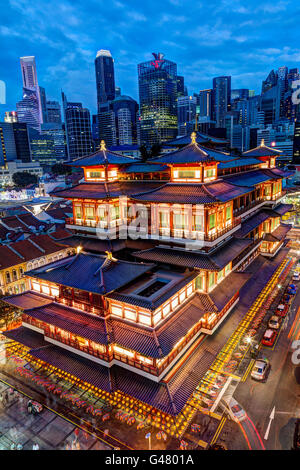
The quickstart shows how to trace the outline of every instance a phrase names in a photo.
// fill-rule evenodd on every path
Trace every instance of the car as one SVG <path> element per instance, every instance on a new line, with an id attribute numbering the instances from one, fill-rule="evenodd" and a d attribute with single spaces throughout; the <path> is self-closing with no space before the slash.
<path id="1" fill-rule="evenodd" d="M 295 281 L 299 281 L 300 279 L 300 273 L 299 271 L 295 271 L 293 275 L 293 276 L 292 280 Z"/>
<path id="2" fill-rule="evenodd" d="M 228 395 L 223 397 L 220 403 L 220 405 L 224 412 L 234 421 L 238 423 L 244 421 L 247 417 L 247 415 L 245 411 L 241 406 L 232 396 Z"/>
<path id="3" fill-rule="evenodd" d="M 276 316 L 285 317 L 288 311 L 289 305 L 287 304 L 279 304 L 277 307 L 276 314 L 275 314 Z"/>
<path id="4" fill-rule="evenodd" d="M 268 327 L 272 329 L 278 330 L 280 326 L 281 317 L 274 315 L 270 318 L 270 319 L 268 323 Z"/>
<path id="5" fill-rule="evenodd" d="M 265 379 L 270 368 L 270 362 L 266 359 L 258 359 L 254 364 L 253 368 L 251 372 L 251 378 L 255 380 L 261 381 L 265 380 Z"/>
<path id="6" fill-rule="evenodd" d="M 33 414 L 34 415 L 39 414 L 41 413 L 43 409 L 43 405 L 35 401 L 29 400 L 27 404 L 27 409 L 29 414 Z"/>
<path id="7" fill-rule="evenodd" d="M 287 289 L 287 294 L 292 295 L 296 295 L 296 293 L 297 289 L 295 284 L 289 284 L 289 285 Z"/>
<path id="8" fill-rule="evenodd" d="M 272 329 L 267 329 L 264 334 L 263 338 L 262 339 L 262 344 L 266 346 L 273 346 L 274 343 L 276 339 L 278 332 Z"/>

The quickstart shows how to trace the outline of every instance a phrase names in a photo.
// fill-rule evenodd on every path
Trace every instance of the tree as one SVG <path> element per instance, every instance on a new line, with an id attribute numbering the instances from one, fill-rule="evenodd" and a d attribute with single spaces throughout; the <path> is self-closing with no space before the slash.
<path id="1" fill-rule="evenodd" d="M 148 152 L 148 150 L 145 144 L 142 144 L 139 148 L 141 155 L 141 160 L 144 162 L 146 162 L 150 156 Z"/>
<path id="2" fill-rule="evenodd" d="M 28 186 L 29 185 L 36 184 L 38 183 L 38 179 L 36 175 L 25 171 L 23 172 L 17 172 L 13 174 L 12 179 L 15 186 L 19 188 L 24 188 Z"/>
<path id="3" fill-rule="evenodd" d="M 8 329 L 10 325 L 14 327 L 15 327 L 16 322 L 17 324 L 21 319 L 21 310 L 20 310 L 15 307 L 11 306 L 2 300 L 1 299 L 4 295 L 0 295 L 0 329 L 4 331 Z"/>
<path id="4" fill-rule="evenodd" d="M 155 157 L 160 155 L 162 147 L 161 143 L 154 143 L 151 148 L 151 157 Z"/>
<path id="5" fill-rule="evenodd" d="M 72 172 L 71 168 L 69 166 L 62 163 L 55 163 L 51 168 L 52 173 L 56 175 L 70 175 Z"/>

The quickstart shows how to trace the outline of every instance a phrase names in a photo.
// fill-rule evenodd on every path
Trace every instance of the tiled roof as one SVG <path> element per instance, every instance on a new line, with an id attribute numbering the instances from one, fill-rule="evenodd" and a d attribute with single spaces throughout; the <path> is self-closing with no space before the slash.
<path id="1" fill-rule="evenodd" d="M 72 256 L 51 264 L 51 267 L 45 266 L 28 272 L 29 276 L 35 277 L 67 286 L 95 293 L 102 294 L 108 293 L 125 285 L 145 273 L 155 265 L 150 264 L 132 263 L 132 262 L 110 259 L 105 256 L 93 254 L 81 253 L 75 256 Z"/>
<path id="2" fill-rule="evenodd" d="M 280 241 L 284 239 L 289 231 L 292 229 L 292 225 L 288 225 L 282 224 L 274 230 L 271 235 L 277 239 L 274 241 Z"/>
<path id="3" fill-rule="evenodd" d="M 142 193 L 137 193 L 132 197 L 137 200 L 144 201 L 158 202 L 165 203 L 193 203 L 195 204 L 212 203 L 219 201 L 213 196 L 209 193 L 204 185 L 196 184 L 191 184 L 187 183 L 183 184 L 177 183 L 167 183 L 157 189 Z"/>
<path id="4" fill-rule="evenodd" d="M 75 248 L 79 246 L 83 248 L 84 251 L 99 253 L 103 253 L 103 254 L 107 251 L 114 253 L 123 249 L 126 247 L 126 241 L 117 239 L 113 240 L 107 240 L 93 239 L 93 238 L 76 235 L 69 236 L 67 238 L 61 239 L 56 242 L 66 247 L 70 246 Z"/>
<path id="5" fill-rule="evenodd" d="M 29 291 L 24 293 L 14 295 L 7 297 L 3 297 L 2 301 L 3 300 L 11 305 L 12 305 L 23 310 L 26 310 L 35 308 L 52 303 L 52 299 L 43 295 L 33 292 Z"/>
<path id="6" fill-rule="evenodd" d="M 223 176 L 224 180 L 238 186 L 245 186 L 252 187 L 263 182 L 278 178 L 275 174 L 262 169 L 253 170 L 240 174 L 236 174 L 228 176 Z"/>
<path id="7" fill-rule="evenodd" d="M 236 232 L 235 235 L 238 236 L 245 236 L 250 232 L 257 227 L 262 223 L 272 216 L 268 210 L 262 210 L 260 211 L 244 221 L 242 223 L 241 229 Z"/>
<path id="8" fill-rule="evenodd" d="M 249 157 L 249 158 L 243 157 L 245 158 L 238 158 L 234 160 L 225 162 L 221 162 L 218 166 L 218 169 L 222 169 L 231 168 L 241 167 L 249 165 L 256 165 L 261 164 L 263 163 L 259 160 L 258 159 Z"/>
<path id="9" fill-rule="evenodd" d="M 214 161 L 214 159 L 207 150 L 200 147 L 195 143 L 191 143 L 184 147 L 179 149 L 172 152 L 169 152 L 163 155 L 158 158 L 151 160 L 151 163 L 174 164 L 181 164 L 196 163 L 209 162 Z"/>
<path id="10" fill-rule="evenodd" d="M 242 239 L 232 238 L 232 239 L 212 254 L 197 253 L 197 252 L 181 250 L 174 248 L 155 247 L 148 250 L 133 253 L 133 256 L 145 260 L 155 262 L 187 267 L 195 269 L 195 268 L 213 271 L 219 271 L 222 269 L 245 249 L 253 243 L 250 239 Z"/>
<path id="11" fill-rule="evenodd" d="M 130 196 L 132 194 L 142 191 L 148 191 L 154 188 L 161 186 L 164 182 L 151 182 L 137 181 L 131 182 L 125 181 L 123 182 L 101 183 L 80 183 L 79 185 L 53 193 L 53 196 L 68 198 L 80 198 L 103 199 L 107 199 L 111 197 L 118 197 L 122 195 Z"/>
<path id="12" fill-rule="evenodd" d="M 196 140 L 197 144 L 200 144 L 210 142 L 226 144 L 228 142 L 227 140 L 208 135 L 203 133 L 197 132 L 196 135 Z M 185 135 L 185 136 L 177 138 L 176 139 L 165 142 L 163 146 L 185 146 L 191 143 L 191 136 L 189 135 Z"/>
<path id="13" fill-rule="evenodd" d="M 108 298 L 126 303 L 133 305 L 139 306 L 152 311 L 156 310 L 162 304 L 183 287 L 196 277 L 199 275 L 196 271 L 192 273 L 188 274 L 182 278 L 176 283 L 172 285 L 169 289 L 165 291 L 157 298 L 150 300 L 144 297 L 140 296 L 136 294 L 128 294 L 120 292 L 113 292 L 107 295 Z"/>
<path id="14" fill-rule="evenodd" d="M 14 229 L 20 228 L 23 230 L 30 230 L 32 226 L 36 229 L 44 228 L 44 230 L 47 226 L 46 222 L 41 221 L 32 215 L 31 213 L 27 212 L 27 213 L 14 216 L 11 216 L 5 217 L 1 219 L 1 223 L 2 223 L 8 227 Z"/>
<path id="15" fill-rule="evenodd" d="M 79 158 L 79 159 L 67 164 L 73 166 L 86 167 L 102 165 L 117 165 L 130 164 L 135 160 L 131 157 L 124 156 L 121 154 L 119 154 L 106 149 L 107 150 L 100 150 L 88 156 Z"/>
<path id="16" fill-rule="evenodd" d="M 232 272 L 218 285 L 214 289 L 209 295 L 212 300 L 220 312 L 224 307 L 225 307 L 235 294 L 238 291 L 242 288 L 251 277 L 253 275 L 246 273 Z"/>
<path id="17" fill-rule="evenodd" d="M 90 315 L 85 313 L 53 302 L 50 304 L 32 309 L 26 310 L 26 314 L 48 324 L 57 326 L 57 327 L 100 344 L 108 344 L 106 332 L 104 318 Z"/>
<path id="18" fill-rule="evenodd" d="M 66 237 L 71 237 L 72 233 L 65 229 L 60 228 L 53 232 L 49 233 L 49 236 L 54 239 L 54 240 L 59 242 L 63 239 L 68 238 Z"/>
<path id="19" fill-rule="evenodd" d="M 281 204 L 273 209 L 275 212 L 282 216 L 283 215 L 287 212 L 293 210 L 293 205 L 291 204 Z"/>
<path id="20" fill-rule="evenodd" d="M 213 196 L 222 202 L 225 202 L 244 194 L 251 192 L 250 187 L 232 184 L 226 180 L 217 180 L 213 182 L 205 185 L 206 190 Z"/>
<path id="21" fill-rule="evenodd" d="M 44 340 L 43 335 L 25 327 L 22 326 L 18 328 L 1 333 L 8 338 L 12 340 L 20 343 L 30 348 L 40 348 L 48 345 Z"/>
<path id="22" fill-rule="evenodd" d="M 274 148 L 269 147 L 262 144 L 262 145 L 244 152 L 243 155 L 248 156 L 256 157 L 273 156 L 278 156 L 283 152 Z"/>

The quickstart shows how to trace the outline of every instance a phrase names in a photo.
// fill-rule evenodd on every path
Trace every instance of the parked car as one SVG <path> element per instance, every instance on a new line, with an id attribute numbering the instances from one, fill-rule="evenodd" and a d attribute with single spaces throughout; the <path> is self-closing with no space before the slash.
<path id="1" fill-rule="evenodd" d="M 276 316 L 285 317 L 288 311 L 289 305 L 287 304 L 280 304 L 277 306 L 276 315 Z"/>
<path id="2" fill-rule="evenodd" d="M 233 397 L 229 396 L 224 396 L 221 401 L 220 404 L 221 407 L 230 418 L 234 421 L 238 423 L 244 421 L 247 417 L 247 415 L 245 411 L 241 406 Z"/>
<path id="3" fill-rule="evenodd" d="M 262 344 L 266 346 L 273 346 L 274 343 L 276 339 L 278 332 L 272 329 L 267 329 L 264 334 L 263 338 L 262 339 Z"/>
<path id="4" fill-rule="evenodd" d="M 296 293 L 297 289 L 295 284 L 290 284 L 287 289 L 287 293 L 290 295 L 296 295 Z"/>
<path id="5" fill-rule="evenodd" d="M 270 362 L 266 359 L 258 359 L 260 360 L 256 360 L 256 361 L 251 372 L 251 378 L 255 380 L 261 381 L 265 380 L 265 379 L 270 368 Z"/>
<path id="6" fill-rule="evenodd" d="M 300 279 L 300 273 L 299 271 L 295 271 L 293 275 L 293 276 L 292 280 L 295 281 L 299 281 Z"/>
<path id="7" fill-rule="evenodd" d="M 270 319 L 268 323 L 268 327 L 272 329 L 278 330 L 280 326 L 281 317 L 277 316 L 278 315 L 273 315 Z"/>
<path id="8" fill-rule="evenodd" d="M 35 401 L 29 400 L 27 404 L 27 407 L 28 413 L 35 415 L 41 413 L 43 409 L 43 405 Z"/>

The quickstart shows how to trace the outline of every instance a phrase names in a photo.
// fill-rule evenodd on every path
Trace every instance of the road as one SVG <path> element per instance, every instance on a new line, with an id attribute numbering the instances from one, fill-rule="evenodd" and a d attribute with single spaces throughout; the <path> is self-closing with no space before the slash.
<path id="1" fill-rule="evenodd" d="M 283 324 L 277 343 L 271 348 L 264 347 L 261 351 L 261 355 L 271 361 L 271 370 L 265 383 L 253 381 L 250 376 L 250 371 L 245 381 L 240 383 L 235 392 L 234 397 L 245 409 L 250 418 L 242 423 L 241 433 L 235 435 L 235 440 L 246 439 L 248 447 L 261 449 L 264 447 L 268 450 L 290 450 L 292 445 L 295 422 L 300 416 L 300 386 L 295 377 L 295 366 L 292 362 L 291 344 L 294 336 L 288 334 L 295 331 L 294 319 L 300 305 L 300 284 L 291 308 L 291 312 L 288 319 Z M 274 419 L 271 423 L 268 439 L 264 439 L 270 420 L 270 414 L 275 406 L 275 412 Z"/>

